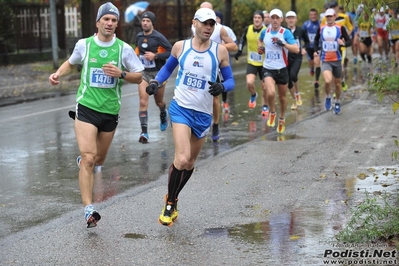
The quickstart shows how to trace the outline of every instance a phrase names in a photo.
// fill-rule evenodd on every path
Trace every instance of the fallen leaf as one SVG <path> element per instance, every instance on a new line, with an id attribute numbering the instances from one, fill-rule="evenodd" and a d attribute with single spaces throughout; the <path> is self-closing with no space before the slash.
<path id="1" fill-rule="evenodd" d="M 325 174 L 321 174 L 320 177 L 321 178 L 326 178 L 326 175 Z"/>
<path id="2" fill-rule="evenodd" d="M 359 173 L 357 177 L 362 180 L 366 179 L 368 176 L 364 173 L 360 173 L 360 175 Z"/>
<path id="3" fill-rule="evenodd" d="M 377 170 L 374 168 L 373 168 L 366 169 L 370 172 L 375 172 Z"/>
<path id="4" fill-rule="evenodd" d="M 290 235 L 290 240 L 296 240 L 300 239 L 300 237 L 296 235 L 292 235 L 291 237 Z"/>

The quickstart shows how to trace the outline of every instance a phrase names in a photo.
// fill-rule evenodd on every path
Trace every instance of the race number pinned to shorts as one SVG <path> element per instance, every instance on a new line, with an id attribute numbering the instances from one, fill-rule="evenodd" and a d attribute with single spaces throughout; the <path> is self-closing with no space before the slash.
<path id="1" fill-rule="evenodd" d="M 90 87 L 105 88 L 114 88 L 116 84 L 116 79 L 113 77 L 109 76 L 105 74 L 102 68 L 90 68 Z"/>
<path id="2" fill-rule="evenodd" d="M 211 78 L 207 75 L 200 74 L 192 72 L 188 70 L 184 70 L 184 71 L 180 80 L 179 88 L 180 86 L 180 88 L 192 91 L 204 93 L 209 86 L 208 81 Z"/>

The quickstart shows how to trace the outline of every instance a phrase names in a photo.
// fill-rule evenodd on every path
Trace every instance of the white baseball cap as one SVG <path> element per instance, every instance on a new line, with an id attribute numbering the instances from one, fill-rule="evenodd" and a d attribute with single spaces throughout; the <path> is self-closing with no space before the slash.
<path id="1" fill-rule="evenodd" d="M 283 14 L 281 10 L 277 9 L 274 9 L 270 11 L 269 16 L 272 17 L 273 15 L 277 15 L 278 17 L 283 18 Z"/>
<path id="2" fill-rule="evenodd" d="M 330 8 L 325 11 L 325 16 L 334 16 L 336 13 L 334 9 L 332 8 Z"/>
<path id="3" fill-rule="evenodd" d="M 201 8 L 197 10 L 195 14 L 194 19 L 201 21 L 199 22 L 204 22 L 208 20 L 214 20 L 216 23 L 216 16 L 215 12 L 211 9 L 207 8 Z"/>
<path id="4" fill-rule="evenodd" d="M 296 13 L 293 11 L 288 11 L 285 16 L 286 18 L 289 17 L 297 17 Z"/>

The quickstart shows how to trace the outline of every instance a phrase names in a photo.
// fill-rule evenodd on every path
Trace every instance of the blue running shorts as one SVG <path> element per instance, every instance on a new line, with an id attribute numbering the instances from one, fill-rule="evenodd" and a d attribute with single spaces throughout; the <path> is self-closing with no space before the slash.
<path id="1" fill-rule="evenodd" d="M 212 116 L 208 114 L 191 109 L 185 108 L 178 105 L 176 101 L 172 99 L 169 106 L 169 113 L 171 122 L 175 123 L 184 124 L 191 128 L 193 134 L 198 138 L 204 138 L 207 134 L 209 132 L 212 121 Z"/>

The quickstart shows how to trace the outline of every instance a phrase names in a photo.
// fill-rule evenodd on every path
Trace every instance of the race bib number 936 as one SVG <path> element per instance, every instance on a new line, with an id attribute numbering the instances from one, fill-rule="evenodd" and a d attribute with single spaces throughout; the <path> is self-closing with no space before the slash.
<path id="1" fill-rule="evenodd" d="M 180 85 L 181 88 L 199 92 L 200 91 L 204 91 L 207 87 L 208 83 L 206 82 L 209 80 L 209 76 L 195 73 L 189 71 L 185 71 L 181 80 Z"/>

